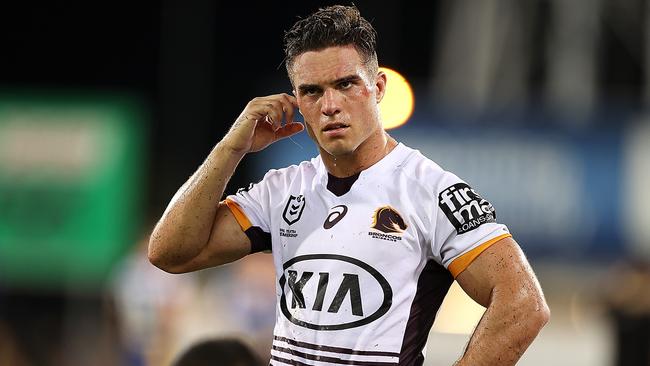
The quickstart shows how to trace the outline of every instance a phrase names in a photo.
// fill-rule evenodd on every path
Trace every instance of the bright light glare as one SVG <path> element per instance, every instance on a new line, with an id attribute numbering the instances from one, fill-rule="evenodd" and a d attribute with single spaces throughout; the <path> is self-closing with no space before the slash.
<path id="1" fill-rule="evenodd" d="M 382 117 L 384 130 L 387 130 L 398 127 L 407 122 L 413 112 L 414 102 L 414 96 L 410 85 L 406 79 L 399 73 L 389 68 L 379 67 L 386 75 L 387 79 L 386 91 L 383 100 L 379 103 L 380 112 Z"/>

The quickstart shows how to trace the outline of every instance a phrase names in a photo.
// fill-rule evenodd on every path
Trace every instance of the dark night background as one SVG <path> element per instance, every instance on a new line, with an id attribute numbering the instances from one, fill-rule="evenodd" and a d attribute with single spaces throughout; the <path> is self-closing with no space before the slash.
<path id="1" fill-rule="evenodd" d="M 3 50 L 1 59 L 0 84 L 5 90 L 54 91 L 100 90 L 104 93 L 126 93 L 141 99 L 150 114 L 150 194 L 148 207 L 150 215 L 157 216 L 175 190 L 193 171 L 225 132 L 249 100 L 256 96 L 290 91 L 283 63 L 282 34 L 296 19 L 332 2 L 303 1 L 275 2 L 228 2 L 196 1 L 192 2 L 166 1 L 165 2 L 93 3 L 78 4 L 50 3 L 37 5 L 26 3 L 4 5 L 0 17 L 0 34 Z M 379 32 L 379 50 L 381 63 L 402 71 L 407 77 L 424 79 L 428 76 L 436 7 L 434 3 L 392 2 L 359 1 L 355 3 Z M 238 172 L 228 189 L 244 184 L 247 179 L 244 172 Z"/>
<path id="2" fill-rule="evenodd" d="M 0 86 L 6 90 L 53 91 L 100 91 L 104 93 L 126 93 L 140 99 L 150 114 L 150 159 L 148 213 L 156 217 L 177 187 L 189 176 L 224 133 L 248 101 L 255 96 L 290 91 L 283 64 L 282 34 L 297 18 L 335 1 L 223 2 L 202 0 L 186 2 L 168 0 L 159 2 L 44 3 L 16 2 L 3 5 L 0 20 L 1 59 Z M 440 35 L 439 23 L 449 17 L 453 2 L 378 1 L 356 1 L 356 5 L 377 29 L 380 64 L 399 70 L 417 86 L 434 76 L 432 70 L 440 55 L 436 44 Z M 628 38 L 621 38 L 616 29 L 606 26 L 599 37 L 599 97 L 633 106 L 641 107 L 644 70 L 641 63 L 643 56 L 638 50 L 642 43 L 644 17 L 637 13 L 637 18 L 625 18 Z M 546 71 L 544 42 L 548 36 L 544 29 L 552 20 L 547 1 L 529 1 L 518 5 L 529 14 L 525 41 L 530 44 L 531 59 L 526 72 L 528 80 L 527 99 L 535 101 L 544 85 Z M 608 2 L 604 7 L 608 18 L 622 18 L 620 9 Z M 231 186 L 244 184 L 249 179 L 242 170 L 235 176 Z M 642 1 L 633 1 L 639 7 Z"/>

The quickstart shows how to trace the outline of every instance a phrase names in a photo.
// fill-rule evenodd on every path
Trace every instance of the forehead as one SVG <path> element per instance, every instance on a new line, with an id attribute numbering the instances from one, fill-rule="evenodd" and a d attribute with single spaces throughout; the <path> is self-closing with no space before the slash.
<path id="1" fill-rule="evenodd" d="M 294 85 L 309 84 L 324 84 L 341 78 L 347 76 L 354 75 L 365 76 L 365 67 L 358 52 L 352 45 L 347 46 L 341 46 L 329 47 L 322 50 L 305 52 L 295 58 L 292 69 L 293 70 L 292 77 Z"/>

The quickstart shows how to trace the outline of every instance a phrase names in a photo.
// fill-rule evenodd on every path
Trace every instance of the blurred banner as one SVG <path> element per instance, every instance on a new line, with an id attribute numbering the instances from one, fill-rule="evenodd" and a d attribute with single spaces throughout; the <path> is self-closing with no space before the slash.
<path id="1" fill-rule="evenodd" d="M 650 261 L 650 220 L 648 216 L 648 210 L 650 206 L 650 119 L 646 118 L 631 128 L 627 129 L 625 136 L 625 144 L 624 187 L 625 195 L 624 228 L 632 248 L 632 255 L 644 257 Z"/>
<path id="2" fill-rule="evenodd" d="M 650 236 L 643 211 L 650 206 L 647 190 L 642 176 L 650 176 L 648 165 L 649 128 L 641 129 L 630 124 L 578 130 L 551 124 L 536 127 L 502 126 L 498 127 L 488 124 L 457 125 L 415 116 L 404 126 L 389 132 L 393 137 L 420 151 L 445 169 L 454 173 L 466 181 L 495 206 L 498 220 L 508 226 L 516 239 L 530 256 L 558 259 L 608 260 L 635 253 L 650 244 Z M 260 178 L 269 168 L 279 168 L 315 156 L 318 152 L 306 134 L 276 144 L 254 156 L 255 177 Z"/>
<path id="3" fill-rule="evenodd" d="M 78 290 L 94 287 L 104 280 L 111 267 L 127 246 L 134 243 L 140 220 L 143 161 L 143 114 L 134 101 L 122 97 L 76 96 L 53 97 L 51 92 L 47 97 L 27 95 L 21 97 L 0 95 L 0 281 L 6 286 L 25 288 L 48 287 Z"/>
<path id="4" fill-rule="evenodd" d="M 584 131 L 578 135 L 551 129 L 526 130 L 513 128 L 503 129 L 476 126 L 470 129 L 413 128 L 396 131 L 396 137 L 417 148 L 444 168 L 453 172 L 466 181 L 496 207 L 498 221 L 507 224 L 516 239 L 530 255 L 586 258 L 621 252 L 623 244 L 621 216 L 621 131 Z"/>

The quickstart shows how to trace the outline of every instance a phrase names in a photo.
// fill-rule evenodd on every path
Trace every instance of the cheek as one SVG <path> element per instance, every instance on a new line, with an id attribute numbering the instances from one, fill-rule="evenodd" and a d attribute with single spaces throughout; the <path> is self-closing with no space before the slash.
<path id="1" fill-rule="evenodd" d="M 354 108 L 359 113 L 366 115 L 374 115 L 373 109 L 377 107 L 377 104 L 375 100 L 375 96 L 371 89 L 367 88 L 362 88 L 357 91 L 353 96 L 357 103 L 355 103 Z"/>
<path id="2" fill-rule="evenodd" d="M 312 114 L 314 109 L 314 104 L 309 102 L 298 99 L 297 103 L 298 103 L 299 112 L 306 118 Z"/>
<path id="3" fill-rule="evenodd" d="M 304 121 L 306 125 L 310 125 L 314 119 L 315 116 L 313 107 L 305 106 L 303 105 L 300 110 L 300 112 L 303 117 Z"/>
<path id="4" fill-rule="evenodd" d="M 306 122 L 305 125 L 307 133 L 310 138 L 315 141 L 316 139 L 311 126 L 308 122 L 304 121 Z"/>
<path id="5" fill-rule="evenodd" d="M 356 91 L 352 97 L 355 99 L 354 107 L 357 111 L 359 113 L 366 115 L 374 115 L 377 113 L 373 113 L 373 109 L 377 108 L 376 96 L 372 88 L 361 88 Z"/>
<path id="6" fill-rule="evenodd" d="M 304 124 L 309 136 L 313 138 L 313 134 L 312 121 L 318 121 L 318 117 L 314 117 L 313 106 L 306 105 L 305 103 L 299 103 L 298 104 L 299 108 L 299 112 L 303 118 Z"/>
<path id="7" fill-rule="evenodd" d="M 310 129 L 315 126 L 319 123 L 320 114 L 320 110 L 316 106 L 315 104 L 303 104 L 300 106 L 301 110 L 300 112 L 303 117 L 306 126 Z"/>
<path id="8" fill-rule="evenodd" d="M 347 93 L 342 94 L 341 99 L 344 103 L 351 104 L 357 104 L 362 103 L 371 97 L 371 92 L 366 88 L 359 88 Z"/>

